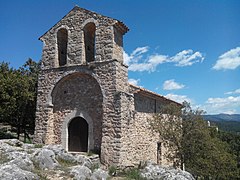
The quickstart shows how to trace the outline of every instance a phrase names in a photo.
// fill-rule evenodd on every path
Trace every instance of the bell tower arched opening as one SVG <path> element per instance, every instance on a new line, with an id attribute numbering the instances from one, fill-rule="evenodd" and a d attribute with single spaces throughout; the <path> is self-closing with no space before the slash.
<path id="1" fill-rule="evenodd" d="M 88 124 L 85 119 L 84 119 L 81 117 L 74 117 L 69 124 L 68 129 L 68 135 L 69 133 L 68 140 L 68 149 L 69 151 L 78 152 L 87 152 L 88 150 L 88 140 L 89 128 Z"/>
<path id="2" fill-rule="evenodd" d="M 95 35 L 96 27 L 94 23 L 90 23 L 86 24 L 83 30 L 84 30 L 84 36 L 85 52 L 86 62 L 91 62 L 95 60 Z"/>
<path id="3" fill-rule="evenodd" d="M 68 33 L 66 29 L 62 28 L 59 31 L 58 29 L 57 36 L 58 54 L 58 60 L 59 66 L 62 66 L 66 64 L 67 62 L 67 49 L 68 37 Z"/>

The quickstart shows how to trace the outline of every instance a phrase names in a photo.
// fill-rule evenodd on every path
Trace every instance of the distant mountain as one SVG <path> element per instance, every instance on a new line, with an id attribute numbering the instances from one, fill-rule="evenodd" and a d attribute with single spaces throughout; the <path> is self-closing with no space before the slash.
<path id="1" fill-rule="evenodd" d="M 205 120 L 214 121 L 235 121 L 240 122 L 240 114 L 218 114 L 214 115 L 205 115 L 203 116 Z"/>
<path id="2" fill-rule="evenodd" d="M 216 115 L 205 115 L 202 117 L 206 120 L 211 122 L 211 125 L 215 125 L 219 127 L 219 129 L 226 131 L 235 132 L 240 133 L 240 114 L 218 114 Z"/>

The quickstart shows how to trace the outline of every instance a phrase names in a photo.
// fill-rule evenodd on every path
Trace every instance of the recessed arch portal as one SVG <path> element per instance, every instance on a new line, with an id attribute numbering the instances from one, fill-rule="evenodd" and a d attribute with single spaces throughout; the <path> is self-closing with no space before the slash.
<path id="1" fill-rule="evenodd" d="M 59 80 L 53 89 L 51 93 L 51 98 L 53 115 L 53 119 L 52 126 L 54 126 L 53 132 L 55 136 L 57 142 L 61 143 L 67 151 L 82 151 L 99 150 L 101 146 L 102 135 L 102 131 L 103 107 L 103 96 L 101 88 L 97 80 L 92 76 L 88 74 L 81 72 L 76 72 L 65 76 Z M 71 141 L 71 131 L 74 135 L 75 131 L 74 128 L 71 128 L 72 122 L 74 125 L 75 118 L 79 119 L 83 119 L 88 124 L 80 124 L 76 123 L 77 126 L 81 125 L 86 127 L 88 126 L 88 141 L 86 146 L 85 144 L 85 149 L 81 149 L 73 147 L 71 147 Z M 62 134 L 59 137 L 59 132 Z"/>

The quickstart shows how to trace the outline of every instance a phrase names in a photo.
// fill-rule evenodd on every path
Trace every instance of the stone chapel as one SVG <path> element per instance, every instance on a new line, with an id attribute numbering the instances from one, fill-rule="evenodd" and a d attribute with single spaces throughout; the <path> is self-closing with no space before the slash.
<path id="1" fill-rule="evenodd" d="M 159 112 L 162 106 L 174 102 L 160 95 L 128 83 L 128 68 L 123 61 L 123 36 L 129 29 L 123 22 L 87 10 L 76 6 L 73 9 L 43 35 L 39 38 L 43 43 L 41 71 L 38 82 L 38 89 L 36 119 L 36 123 L 34 139 L 34 143 L 53 144 L 61 144 L 68 152 L 87 152 L 91 151 L 99 154 L 102 163 L 107 165 L 124 166 L 134 166 L 138 165 L 140 161 L 145 161 L 149 160 L 156 163 L 169 164 L 162 155 L 166 150 L 158 135 L 154 133 L 150 130 L 148 120 L 155 113 Z"/>

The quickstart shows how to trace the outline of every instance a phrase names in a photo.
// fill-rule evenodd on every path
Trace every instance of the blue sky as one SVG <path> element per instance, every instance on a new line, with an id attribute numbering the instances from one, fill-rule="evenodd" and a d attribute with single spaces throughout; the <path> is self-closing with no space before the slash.
<path id="1" fill-rule="evenodd" d="M 29 57 L 37 61 L 41 59 L 42 42 L 37 39 L 43 34 L 66 14 L 76 5 L 122 21 L 128 26 L 130 30 L 124 37 L 124 52 L 125 61 L 129 66 L 129 81 L 150 90 L 180 102 L 184 100 L 190 101 L 193 107 L 198 107 L 205 110 L 210 114 L 223 113 L 240 113 L 240 0 L 140 0 L 136 1 L 122 0 L 115 1 L 105 0 L 43 0 L 39 1 L 27 0 L 13 0 L 3 1 L 0 1 L 0 35 L 1 39 L 0 44 L 0 61 L 5 61 L 10 62 L 11 66 L 16 67 L 22 66 Z"/>

